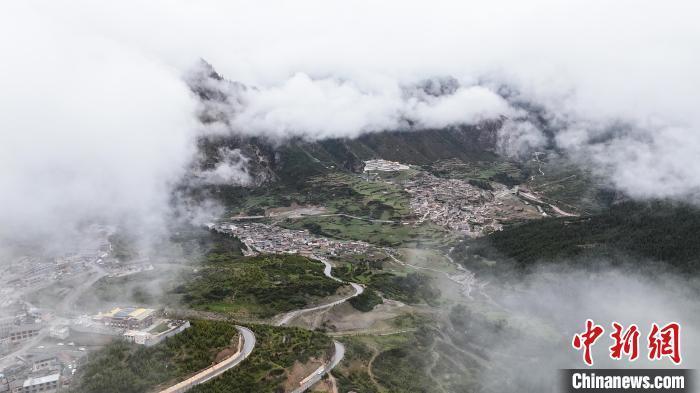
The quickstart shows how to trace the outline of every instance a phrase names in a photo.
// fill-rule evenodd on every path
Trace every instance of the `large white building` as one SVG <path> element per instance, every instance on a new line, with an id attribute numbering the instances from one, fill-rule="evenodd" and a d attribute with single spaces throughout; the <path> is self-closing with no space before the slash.
<path id="1" fill-rule="evenodd" d="M 107 326 L 122 329 L 142 329 L 151 325 L 153 322 L 156 311 L 152 309 L 131 307 L 117 307 L 106 313 L 101 313 L 94 317 L 95 320 L 103 323 Z"/>
<path id="2" fill-rule="evenodd" d="M 123 335 L 126 340 L 140 345 L 151 346 L 160 342 L 164 339 L 180 333 L 191 326 L 189 322 L 185 320 L 183 321 L 169 321 L 167 330 L 158 333 L 154 333 L 146 331 L 132 330 L 127 330 Z"/>
<path id="3" fill-rule="evenodd" d="M 364 172 L 375 171 L 388 171 L 386 172 L 395 171 L 399 171 L 411 169 L 408 165 L 402 164 L 398 162 L 390 161 L 382 159 L 375 159 L 371 160 L 368 160 L 363 163 L 365 163 Z"/>
<path id="4" fill-rule="evenodd" d="M 50 337 L 55 338 L 62 340 L 64 340 L 68 338 L 70 333 L 69 330 L 68 326 L 62 325 L 58 325 L 60 326 L 52 326 L 50 329 Z"/>

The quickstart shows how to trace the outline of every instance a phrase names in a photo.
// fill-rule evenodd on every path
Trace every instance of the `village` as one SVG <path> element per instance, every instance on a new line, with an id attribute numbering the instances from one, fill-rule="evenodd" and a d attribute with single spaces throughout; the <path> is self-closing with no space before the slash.
<path id="1" fill-rule="evenodd" d="M 152 346 L 191 327 L 187 320 L 171 320 L 156 309 L 118 305 L 94 315 L 77 314 L 75 304 L 77 297 L 103 277 L 119 277 L 155 269 L 151 260 L 141 258 L 125 261 L 120 261 L 110 240 L 112 228 L 94 227 L 95 239 L 77 249 L 52 257 L 23 256 L 6 266 L 3 275 L 0 303 L 0 355 L 5 355 L 0 376 L 0 392 L 55 391 L 69 386 L 76 371 L 85 361 L 88 352 L 117 337 L 139 345 Z M 385 177 L 380 173 L 410 170 L 409 166 L 397 162 L 382 160 L 365 161 L 365 180 L 387 182 L 399 187 L 408 195 L 411 213 L 402 224 L 409 226 L 429 222 L 474 238 L 498 230 L 508 221 L 537 218 L 543 215 L 541 208 L 526 195 L 520 197 L 517 186 L 511 189 L 499 183 L 489 182 L 474 183 L 465 180 L 441 178 L 416 169 L 406 178 L 399 180 L 392 176 Z M 228 221 L 209 225 L 209 229 L 236 237 L 243 243 L 243 253 L 248 256 L 263 254 L 296 254 L 319 259 L 354 260 L 359 256 L 384 258 L 388 257 L 398 264 L 442 274 L 460 286 L 464 296 L 469 297 L 476 284 L 472 274 L 463 270 L 448 273 L 403 262 L 396 250 L 359 241 L 331 239 L 303 230 L 287 229 L 271 223 L 258 222 L 262 219 L 290 219 L 314 216 L 333 216 L 322 206 L 294 206 L 273 208 L 263 216 L 237 216 Z M 36 308 L 27 295 L 54 284 L 70 282 L 57 305 L 50 308 Z M 392 223 L 388 221 L 349 216 L 355 219 Z"/>
<path id="2" fill-rule="evenodd" d="M 244 252 L 248 255 L 255 255 L 259 253 L 282 253 L 306 255 L 317 255 L 323 257 L 338 257 L 362 254 L 372 251 L 375 247 L 369 244 L 358 241 L 341 241 L 313 235 L 308 230 L 292 230 L 257 222 L 237 223 L 210 224 L 210 228 L 239 238 L 248 249 Z"/>
<path id="3" fill-rule="evenodd" d="M 521 199 L 517 195 L 517 188 L 510 189 L 503 185 L 496 183 L 488 183 L 491 190 L 486 190 L 459 179 L 446 179 L 427 174 L 423 174 L 403 183 L 404 190 L 411 195 L 410 207 L 418 218 L 418 222 L 429 220 L 450 230 L 458 231 L 472 237 L 478 237 L 496 231 L 501 230 L 504 222 L 511 221 L 537 218 L 542 216 L 542 212 L 536 207 Z"/>
<path id="4" fill-rule="evenodd" d="M 519 197 L 518 187 L 511 188 L 499 183 L 480 180 L 465 181 L 460 179 L 442 178 L 423 172 L 418 172 L 408 180 L 397 181 L 386 179 L 384 181 L 401 186 L 411 196 L 410 207 L 417 218 L 417 223 L 430 221 L 449 230 L 460 232 L 470 237 L 478 237 L 502 229 L 503 222 L 541 217 L 544 213 L 539 205 L 528 202 Z M 364 172 L 377 175 L 381 172 L 392 172 L 409 170 L 409 166 L 396 162 L 384 160 L 367 160 L 365 164 Z M 382 176 L 375 176 L 374 179 L 381 180 Z"/>

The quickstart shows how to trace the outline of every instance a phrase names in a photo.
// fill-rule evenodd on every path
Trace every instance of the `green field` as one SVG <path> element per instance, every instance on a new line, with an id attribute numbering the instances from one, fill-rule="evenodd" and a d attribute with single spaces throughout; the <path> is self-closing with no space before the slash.
<path id="1" fill-rule="evenodd" d="M 439 177 L 469 180 L 493 181 L 505 184 L 510 187 L 522 183 L 527 179 L 528 169 L 520 165 L 510 161 L 500 160 L 478 161 L 469 161 L 465 162 L 455 159 L 448 159 L 435 162 L 429 165 L 425 166 L 426 170 Z"/>
<path id="2" fill-rule="evenodd" d="M 409 206 L 410 196 L 398 186 L 381 181 L 366 181 L 362 176 L 344 173 L 330 173 L 325 176 L 312 178 L 308 183 L 309 187 L 315 191 L 317 195 L 326 195 L 327 199 L 326 206 L 333 211 L 356 215 L 362 217 L 368 217 L 380 219 L 400 219 L 411 214 Z"/>
<path id="3" fill-rule="evenodd" d="M 330 172 L 323 175 L 311 177 L 303 183 L 292 188 L 282 183 L 277 183 L 264 188 L 256 189 L 229 205 L 229 214 L 263 215 L 268 208 L 291 206 L 292 204 L 322 206 L 330 216 L 310 216 L 298 218 L 289 218 L 276 222 L 281 227 L 292 229 L 307 229 L 315 234 L 337 239 L 358 240 L 385 246 L 440 247 L 453 241 L 454 237 L 441 227 L 428 223 L 413 225 L 415 218 L 410 211 L 410 195 L 400 187 L 382 180 L 367 180 L 360 175 L 342 172 Z M 335 214 L 346 214 L 357 218 L 342 216 L 331 216 Z M 384 176 L 411 176 L 398 173 Z M 382 220 L 391 222 L 379 222 L 370 220 Z"/>
<path id="4" fill-rule="evenodd" d="M 290 229 L 307 229 L 314 234 L 337 239 L 363 241 L 381 246 L 428 247 L 440 247 L 453 241 L 453 235 L 449 234 L 441 227 L 426 222 L 415 226 L 413 224 L 405 225 L 398 223 L 393 224 L 389 223 L 370 222 L 341 216 L 332 217 L 306 217 L 298 219 L 288 219 L 279 223 L 280 226 Z"/>
<path id="5" fill-rule="evenodd" d="M 233 203 L 229 206 L 231 214 L 242 213 L 256 215 L 271 207 L 290 206 L 293 202 L 302 205 L 321 205 L 327 207 L 330 213 L 340 212 L 364 217 L 382 219 L 398 219 L 410 215 L 409 196 L 399 187 L 380 181 L 366 181 L 359 175 L 341 172 L 331 172 L 323 175 L 311 177 L 303 183 L 292 188 L 284 183 L 276 183 L 266 187 L 253 190 Z"/>

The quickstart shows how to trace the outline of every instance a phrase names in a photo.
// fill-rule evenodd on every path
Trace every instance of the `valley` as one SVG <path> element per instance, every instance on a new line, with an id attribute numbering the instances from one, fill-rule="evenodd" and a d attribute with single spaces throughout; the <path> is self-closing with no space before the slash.
<path id="1" fill-rule="evenodd" d="M 568 230 L 580 235 L 579 227 L 599 217 L 585 213 L 593 206 L 587 192 L 579 204 L 555 186 L 586 177 L 564 171 L 555 180 L 542 152 L 524 164 L 494 160 L 465 162 L 455 158 L 420 165 L 382 159 L 362 161 L 358 171 L 345 170 L 313 156 L 311 146 L 304 146 L 307 163 L 318 168 L 301 174 L 292 182 L 274 181 L 247 188 L 209 190 L 226 208 L 218 219 L 197 227 L 184 226 L 176 228 L 157 259 L 140 253 L 134 242 L 114 228 L 110 233 L 111 242 L 98 259 L 82 262 L 81 269 L 100 271 L 76 290 L 55 286 L 28 291 L 29 298 L 63 317 L 71 338 L 96 354 L 73 369 L 70 391 L 81 393 L 119 391 L 150 392 L 171 387 L 196 392 L 240 391 L 273 392 L 414 392 L 499 391 L 479 377 L 499 366 L 501 355 L 490 350 L 500 340 L 527 336 L 544 346 L 560 339 L 556 334 L 530 335 L 530 326 L 547 326 L 548 322 L 508 308 L 500 300 L 508 279 L 523 274 L 520 265 L 561 253 L 575 257 L 568 249 L 594 250 L 598 248 L 565 245 Z M 168 320 L 188 320 L 193 326 L 169 339 L 146 348 L 115 338 L 114 331 L 94 341 L 101 330 L 84 312 L 94 313 L 124 304 L 151 307 Z M 237 349 L 226 346 L 239 338 L 237 329 L 248 329 L 248 347 L 245 358 L 232 357 L 231 366 L 204 378 Z M 53 339 L 42 335 L 28 344 L 28 354 L 40 354 Z M 70 306 L 51 302 L 54 293 L 69 294 Z"/>
<path id="2" fill-rule="evenodd" d="M 0 393 L 536 393 L 610 391 L 692 392 L 700 382 L 700 212 L 700 91 L 698 2 L 460 1 L 217 0 L 167 1 L 5 1 L 0 8 L 0 298 Z"/>

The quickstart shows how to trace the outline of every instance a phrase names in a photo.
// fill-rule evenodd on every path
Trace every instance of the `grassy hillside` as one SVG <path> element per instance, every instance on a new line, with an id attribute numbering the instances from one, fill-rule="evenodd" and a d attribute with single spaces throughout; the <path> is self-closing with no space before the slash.
<path id="1" fill-rule="evenodd" d="M 480 369 L 464 352 L 453 348 L 442 338 L 431 322 L 423 322 L 416 331 L 383 336 L 362 336 L 341 338 L 346 347 L 346 356 L 333 372 L 339 387 L 339 391 L 345 392 L 354 391 L 360 393 L 417 393 L 464 392 L 481 391 L 473 375 Z"/>
<path id="2" fill-rule="evenodd" d="M 323 276 L 323 264 L 297 255 L 266 255 L 254 257 L 224 258 L 210 255 L 208 263 L 202 267 L 188 283 L 177 288 L 176 292 L 182 294 L 183 301 L 192 308 L 232 314 L 241 317 L 270 317 L 280 313 L 304 307 L 311 303 L 336 293 L 342 284 Z"/>
<path id="3" fill-rule="evenodd" d="M 330 358 L 332 347 L 332 340 L 327 336 L 317 332 L 296 328 L 255 325 L 250 327 L 256 335 L 256 347 L 250 356 L 237 367 L 217 378 L 205 384 L 196 386 L 189 392 L 196 393 L 275 393 L 284 391 L 282 386 L 289 376 L 289 369 L 297 362 L 304 363 L 310 359 Z"/>
<path id="4" fill-rule="evenodd" d="M 607 184 L 604 179 L 597 178 L 591 171 L 582 168 L 568 159 L 551 154 L 553 156 L 545 161 L 537 161 L 532 159 L 524 163 L 524 169 L 530 176 L 525 179 L 528 187 L 539 194 L 544 200 L 568 211 L 587 214 L 601 213 L 614 202 L 617 195 Z"/>
<path id="5" fill-rule="evenodd" d="M 494 122 L 478 126 L 469 126 L 422 130 L 418 131 L 391 131 L 366 134 L 352 140 L 342 140 L 334 139 L 318 142 L 317 145 L 337 156 L 339 150 L 349 151 L 360 159 L 381 158 L 413 164 L 428 164 L 441 159 L 456 158 L 466 161 L 477 160 L 488 160 L 497 157 L 492 152 L 495 146 L 495 135 L 500 123 Z"/>
<path id="6" fill-rule="evenodd" d="M 341 279 L 364 284 L 369 290 L 381 292 L 387 298 L 414 304 L 424 302 L 428 304 L 434 304 L 439 300 L 441 292 L 430 277 L 422 273 L 410 273 L 406 275 L 398 275 L 384 270 L 381 264 L 374 266 L 375 263 L 364 262 L 360 263 L 345 263 L 334 268 L 334 274 Z M 363 299 L 360 301 L 368 301 L 371 299 Z"/>
<path id="7" fill-rule="evenodd" d="M 254 158 L 249 164 L 252 176 L 256 179 L 275 179 L 289 186 L 293 186 L 303 183 L 308 178 L 339 170 L 353 172 L 362 171 L 362 160 L 379 158 L 419 165 L 428 165 L 438 160 L 457 159 L 465 162 L 476 161 L 499 161 L 498 156 L 494 153 L 496 144 L 496 133 L 500 125 L 500 121 L 493 121 L 477 126 L 466 126 L 410 131 L 388 131 L 366 134 L 354 139 L 326 139 L 314 142 L 308 142 L 298 139 L 290 140 L 280 146 L 258 138 L 224 137 L 212 138 L 201 141 L 199 145 L 204 157 L 203 168 L 211 168 L 219 159 L 220 148 L 239 149 L 248 157 Z M 223 195 L 232 190 L 226 186 L 211 186 L 206 188 L 208 193 Z"/>
<path id="8" fill-rule="evenodd" d="M 404 393 L 439 393 L 440 389 L 429 374 L 432 361 L 432 357 L 430 353 L 434 338 L 428 329 L 420 329 L 416 332 L 406 333 L 380 337 L 372 336 L 347 337 L 342 339 L 346 347 L 346 356 L 334 371 L 334 375 L 337 379 L 340 391 L 355 391 L 359 393 L 377 393 L 381 392 Z"/>
<path id="9" fill-rule="evenodd" d="M 291 310 L 304 307 L 336 293 L 342 284 L 323 276 L 323 264 L 297 255 L 267 255 L 247 258 L 241 254 L 239 239 L 215 232 L 201 231 L 197 235 L 180 233 L 180 244 L 188 251 L 187 262 L 173 267 L 157 266 L 155 270 L 118 277 L 103 277 L 79 299 L 79 304 L 92 313 L 119 304 L 149 305 L 155 307 L 165 306 L 177 308 L 188 307 L 198 310 L 218 312 L 241 318 L 266 318 Z M 46 292 L 43 297 L 52 295 Z"/>
<path id="10" fill-rule="evenodd" d="M 303 184 L 292 187 L 283 183 L 278 183 L 244 192 L 233 199 L 229 205 L 231 213 L 242 213 L 247 214 L 262 213 L 267 208 L 273 207 L 288 206 L 294 202 L 302 205 L 309 204 L 326 206 L 331 213 L 339 212 L 366 217 L 386 219 L 397 219 L 409 215 L 409 195 L 401 189 L 385 182 L 373 181 L 368 182 L 353 174 L 335 171 L 319 176 L 309 177 Z"/>

